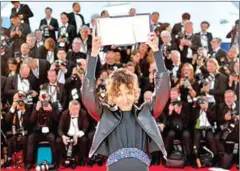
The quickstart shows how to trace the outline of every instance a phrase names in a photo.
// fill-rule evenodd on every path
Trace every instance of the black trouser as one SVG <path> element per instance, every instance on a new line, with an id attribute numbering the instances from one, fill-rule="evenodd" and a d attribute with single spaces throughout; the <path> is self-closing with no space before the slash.
<path id="1" fill-rule="evenodd" d="M 192 144 L 189 131 L 185 130 L 181 131 L 169 130 L 165 139 L 165 147 L 169 155 L 171 153 L 173 146 L 173 141 L 174 139 L 178 139 L 182 140 L 182 143 L 185 150 L 186 154 L 188 158 L 191 156 L 191 150 Z"/>
<path id="2" fill-rule="evenodd" d="M 236 132 L 233 132 L 229 133 L 229 134 L 226 139 L 227 140 L 222 140 L 222 138 L 223 132 L 219 132 L 217 135 L 216 133 L 215 140 L 218 152 L 222 152 L 226 153 L 225 152 L 229 153 L 227 149 L 226 150 L 225 142 L 228 141 L 232 141 L 239 144 L 239 134 L 238 136 Z M 232 153 L 231 151 L 230 153 Z"/>
<path id="3" fill-rule="evenodd" d="M 217 150 L 216 145 L 214 138 L 214 136 L 212 130 L 212 129 L 205 130 L 205 137 L 202 136 L 202 131 L 200 130 L 196 130 L 195 128 L 194 135 L 194 144 L 196 147 L 197 151 L 199 151 L 200 147 L 200 146 L 201 139 L 206 139 L 207 142 L 210 148 L 210 149 L 213 153 L 215 155 L 217 154 Z"/>
<path id="4" fill-rule="evenodd" d="M 27 140 L 28 140 L 27 135 L 23 136 L 21 136 L 21 139 L 17 140 L 17 139 L 15 135 L 11 137 L 8 141 L 8 148 L 7 155 L 8 157 L 12 157 L 12 155 L 17 149 L 16 150 L 17 145 L 22 145 L 23 147 L 23 156 L 24 162 L 26 161 L 27 147 L 27 143 L 28 145 Z"/>
<path id="5" fill-rule="evenodd" d="M 74 146 L 73 151 L 73 156 L 74 154 L 74 153 L 80 157 L 84 157 L 83 158 L 86 163 L 87 161 L 89 149 L 88 151 L 88 140 L 87 136 L 82 136 L 84 137 L 78 138 L 78 143 Z M 63 143 L 62 138 L 58 137 L 57 138 L 56 140 L 57 148 L 60 154 L 58 154 L 57 162 L 59 165 L 60 161 L 67 159 L 66 158 L 66 149 L 64 144 Z M 80 153 L 80 156 L 79 155 Z"/>
<path id="6" fill-rule="evenodd" d="M 46 134 L 38 133 L 33 133 L 29 135 L 28 139 L 27 160 L 28 164 L 32 164 L 33 162 L 34 156 L 38 142 L 43 141 L 48 141 L 50 144 L 51 149 L 52 153 L 52 163 L 55 163 L 56 161 L 56 155 L 57 157 L 56 151 L 57 153 L 56 149 L 55 136 L 52 132 Z"/>

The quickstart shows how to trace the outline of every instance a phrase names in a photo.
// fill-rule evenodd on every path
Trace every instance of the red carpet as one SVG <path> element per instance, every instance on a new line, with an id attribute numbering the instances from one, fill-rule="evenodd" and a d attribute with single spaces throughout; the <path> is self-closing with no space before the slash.
<path id="1" fill-rule="evenodd" d="M 173 171 L 171 170 L 178 171 L 197 171 L 195 170 L 200 171 L 206 171 L 210 170 L 208 168 L 200 169 L 195 169 L 191 167 L 186 167 L 183 169 L 171 169 L 161 166 L 152 166 L 151 168 L 150 166 L 150 171 Z M 106 167 L 101 167 L 95 166 L 91 168 L 85 167 L 78 167 L 74 170 L 85 171 L 106 171 Z M 7 169 L 2 169 L 2 171 L 23 171 L 26 169 L 16 169 L 11 168 Z M 57 170 L 62 171 L 60 170 L 65 171 L 73 171 L 73 169 L 70 169 L 60 168 Z M 232 171 L 237 171 L 236 167 L 235 167 L 230 170 Z M 30 170 L 33 171 L 35 171 L 35 169 Z"/>

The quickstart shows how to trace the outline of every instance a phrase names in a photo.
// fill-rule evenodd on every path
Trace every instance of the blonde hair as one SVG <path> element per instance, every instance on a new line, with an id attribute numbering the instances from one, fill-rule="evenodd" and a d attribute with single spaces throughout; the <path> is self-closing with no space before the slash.
<path id="1" fill-rule="evenodd" d="M 220 67 L 217 60 L 215 58 L 211 58 L 209 59 L 208 59 L 206 63 L 211 63 L 215 65 L 216 67 L 216 71 L 218 71 Z"/>
<path id="2" fill-rule="evenodd" d="M 107 100 L 110 105 L 114 105 L 115 104 L 114 99 L 119 94 L 120 90 L 120 86 L 123 84 L 128 88 L 131 93 L 133 93 L 135 99 L 135 103 L 139 102 L 138 101 L 139 95 L 139 90 L 138 79 L 136 75 L 136 74 L 130 72 L 126 69 L 123 68 L 119 69 L 118 69 L 112 72 L 111 74 L 108 78 L 106 82 L 107 96 Z"/>

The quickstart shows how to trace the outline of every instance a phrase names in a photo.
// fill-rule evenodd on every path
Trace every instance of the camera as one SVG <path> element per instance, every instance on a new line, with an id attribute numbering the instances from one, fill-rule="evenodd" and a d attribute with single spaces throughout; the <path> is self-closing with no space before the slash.
<path id="1" fill-rule="evenodd" d="M 215 77 L 213 76 L 215 75 L 209 74 L 209 76 L 205 79 L 202 80 L 203 85 L 205 86 L 214 80 Z"/>
<path id="2" fill-rule="evenodd" d="M 43 161 L 40 165 L 36 166 L 36 171 L 46 171 L 54 169 L 54 165 L 50 164 L 46 161 Z"/>
<path id="3" fill-rule="evenodd" d="M 182 104 L 181 99 L 179 98 L 176 100 L 171 102 L 171 103 L 174 107 L 176 105 L 181 106 Z"/>
<path id="4" fill-rule="evenodd" d="M 179 39 L 183 39 L 185 35 L 184 34 L 183 32 L 179 32 L 175 37 L 175 38 L 181 40 Z"/>
<path id="5" fill-rule="evenodd" d="M 14 54 L 15 59 L 16 58 L 20 58 L 21 56 L 21 55 L 20 51 L 16 51 Z"/>
<path id="6" fill-rule="evenodd" d="M 67 45 L 65 44 L 69 44 L 68 36 L 69 38 L 68 33 L 61 31 L 61 34 L 60 35 L 63 40 L 64 41 L 62 41 L 58 44 L 60 45 L 58 46 L 63 48 Z"/>
<path id="7" fill-rule="evenodd" d="M 172 48 L 170 44 L 169 43 L 166 47 L 165 45 L 163 50 L 167 55 L 171 53 Z"/>
<path id="8" fill-rule="evenodd" d="M 197 104 L 200 105 L 200 104 L 204 104 L 205 100 L 202 98 L 198 98 L 197 100 Z"/>
<path id="9" fill-rule="evenodd" d="M 106 95 L 106 90 L 107 92 L 106 87 L 105 79 L 100 79 L 99 92 L 99 96 L 103 99 L 104 99 Z"/>
<path id="10" fill-rule="evenodd" d="M 43 37 L 49 37 L 50 35 L 48 27 L 48 25 L 42 25 L 43 35 Z"/>
<path id="11" fill-rule="evenodd" d="M 61 66 L 65 66 L 65 68 L 67 64 L 65 62 L 58 60 L 55 62 L 55 67 L 56 71 L 59 71 Z"/>
<path id="12" fill-rule="evenodd" d="M 74 142 L 73 137 L 69 137 L 71 138 L 67 139 L 67 143 L 68 143 L 66 147 L 67 152 L 65 153 L 67 153 L 65 162 L 64 163 L 64 167 L 72 167 L 70 168 L 74 169 L 78 166 L 77 165 L 75 158 L 72 156 L 73 150 L 73 144 Z"/>
<path id="13" fill-rule="evenodd" d="M 6 39 L 4 38 L 6 37 L 1 35 L 1 49 L 5 49 L 3 48 L 7 46 L 7 44 L 8 44 Z"/>
<path id="14" fill-rule="evenodd" d="M 188 88 L 191 84 L 190 82 L 188 73 L 185 73 L 184 76 L 184 88 Z"/>

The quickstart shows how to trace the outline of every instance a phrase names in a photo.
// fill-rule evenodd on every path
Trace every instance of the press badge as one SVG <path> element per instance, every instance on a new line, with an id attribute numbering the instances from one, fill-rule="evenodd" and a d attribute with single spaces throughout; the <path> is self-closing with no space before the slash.
<path id="1" fill-rule="evenodd" d="M 47 127 L 42 127 L 42 133 L 49 133 L 49 128 Z"/>
<path id="2" fill-rule="evenodd" d="M 71 91 L 71 92 L 73 100 L 79 99 L 78 92 L 77 94 L 77 89 L 76 88 Z"/>

